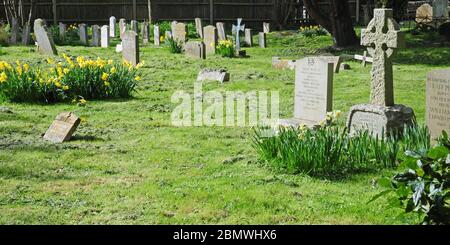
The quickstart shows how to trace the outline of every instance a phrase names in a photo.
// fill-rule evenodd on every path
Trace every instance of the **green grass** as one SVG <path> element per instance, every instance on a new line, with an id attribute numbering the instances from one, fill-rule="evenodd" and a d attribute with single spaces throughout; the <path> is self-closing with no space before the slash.
<path id="1" fill-rule="evenodd" d="M 171 95 L 179 89 L 193 93 L 193 84 L 200 69 L 208 67 L 227 68 L 231 73 L 231 82 L 226 84 L 206 83 L 203 90 L 233 91 L 280 90 L 282 118 L 292 117 L 293 105 L 294 72 L 271 69 L 271 56 L 277 56 L 297 58 L 324 48 L 331 44 L 331 37 L 319 37 L 311 39 L 271 34 L 268 41 L 268 49 L 246 48 L 249 58 L 241 59 L 228 59 L 217 56 L 204 61 L 187 58 L 180 54 L 170 54 L 167 48 L 145 47 L 141 49 L 144 76 L 135 99 L 125 100 L 91 101 L 86 108 L 66 103 L 51 105 L 14 104 L 6 102 L 0 104 L 11 109 L 14 114 L 0 113 L 0 224 L 402 224 L 419 222 L 416 216 L 398 216 L 399 210 L 387 209 L 383 201 L 367 204 L 367 202 L 382 189 L 373 184 L 375 179 L 393 174 L 393 170 L 354 175 L 341 180 L 330 180 L 298 175 L 280 174 L 258 163 L 256 153 L 251 146 L 252 129 L 248 128 L 177 128 L 171 126 L 170 115 L 176 105 L 170 103 Z M 431 70 L 450 66 L 450 52 L 448 46 L 425 47 L 413 44 L 412 48 L 400 51 L 394 67 L 396 102 L 413 106 L 420 122 L 424 122 L 426 74 Z M 369 102 L 370 66 L 362 69 L 361 64 L 351 61 L 352 70 L 336 75 L 334 81 L 334 109 L 346 112 L 353 104 Z M 42 141 L 41 136 L 57 114 L 63 111 L 73 111 L 84 120 L 72 141 L 61 145 L 55 145 Z M 58 48 L 60 53 L 109 58 L 120 60 L 120 54 L 116 54 L 113 47 L 107 49 L 64 46 Z M 6 47 L 0 59 L 11 61 L 18 59 L 36 63 L 43 61 L 44 57 L 32 51 L 33 47 Z M 409 37 L 411 44 L 420 42 Z M 362 53 L 361 49 L 348 54 Z"/>

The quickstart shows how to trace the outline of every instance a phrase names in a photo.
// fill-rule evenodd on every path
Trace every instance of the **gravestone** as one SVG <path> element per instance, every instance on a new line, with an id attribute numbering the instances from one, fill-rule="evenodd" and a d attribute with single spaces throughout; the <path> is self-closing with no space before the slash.
<path id="1" fill-rule="evenodd" d="M 232 33 L 235 34 L 235 38 L 236 50 L 238 53 L 241 49 L 240 40 L 240 32 L 244 32 L 245 28 L 245 25 L 241 25 L 242 21 L 242 18 L 239 18 L 237 21 L 237 25 L 233 25 L 232 28 Z"/>
<path id="2" fill-rule="evenodd" d="M 173 32 L 176 27 L 176 24 L 179 22 L 175 21 L 172 21 L 171 24 L 171 31 Z"/>
<path id="3" fill-rule="evenodd" d="M 248 28 L 246 28 L 245 31 L 245 45 L 249 47 L 252 47 L 253 45 L 253 40 L 252 29 Z"/>
<path id="4" fill-rule="evenodd" d="M 301 125 L 314 126 L 318 125 L 327 120 L 327 113 L 332 111 L 333 92 L 333 64 L 325 62 L 324 60 L 317 57 L 309 57 L 296 61 L 295 70 L 296 74 L 295 83 L 295 100 L 294 119 L 280 120 L 280 125 L 282 126 L 295 128 Z"/>
<path id="5" fill-rule="evenodd" d="M 142 36 L 143 44 L 146 45 L 149 43 L 150 35 L 149 23 L 146 21 L 145 20 L 142 24 L 141 30 L 142 34 Z"/>
<path id="6" fill-rule="evenodd" d="M 225 31 L 225 24 L 222 22 L 217 22 L 216 25 L 217 30 L 218 34 L 218 40 L 221 41 L 227 40 L 227 39 Z"/>
<path id="7" fill-rule="evenodd" d="M 80 24 L 79 27 L 79 31 L 80 41 L 83 45 L 87 45 L 88 43 L 88 35 L 87 28 L 86 24 Z"/>
<path id="8" fill-rule="evenodd" d="M 100 47 L 101 45 L 101 31 L 99 26 L 98 25 L 94 25 L 93 27 L 92 25 L 92 36 L 93 40 L 92 41 L 92 45 L 95 47 Z"/>
<path id="9" fill-rule="evenodd" d="M 60 21 L 58 26 L 59 30 L 59 36 L 62 38 L 64 38 L 66 33 L 67 25 L 61 22 Z"/>
<path id="10" fill-rule="evenodd" d="M 139 33 L 138 28 L 138 22 L 136 20 L 132 20 L 130 25 L 130 29 L 136 33 Z"/>
<path id="11" fill-rule="evenodd" d="M 160 46 L 160 29 L 158 25 L 154 25 L 154 45 L 156 46 Z"/>
<path id="12" fill-rule="evenodd" d="M 104 48 L 108 48 L 109 46 L 110 39 L 110 35 L 109 26 L 105 25 L 101 27 L 101 47 Z"/>
<path id="13" fill-rule="evenodd" d="M 196 31 L 199 37 L 202 39 L 204 38 L 203 32 L 203 28 L 202 21 L 200 18 L 195 18 L 195 21 Z"/>
<path id="14" fill-rule="evenodd" d="M 122 42 L 118 44 L 117 44 L 115 49 L 116 53 L 121 53 L 123 51 L 123 47 Z"/>
<path id="15" fill-rule="evenodd" d="M 431 134 L 433 140 L 434 140 L 441 136 L 443 130 L 450 134 L 450 69 L 446 69 L 444 70 L 438 70 L 430 72 L 427 77 L 426 102 L 427 103 L 426 110 L 426 122 Z"/>
<path id="16" fill-rule="evenodd" d="M 74 132 L 75 132 L 81 121 L 75 114 L 70 112 L 66 113 L 62 113 L 58 115 L 49 128 L 46 132 L 43 138 L 48 141 L 55 143 L 62 143 L 70 140 Z"/>
<path id="17" fill-rule="evenodd" d="M 449 1 L 447 0 L 434 0 L 433 3 L 433 18 L 439 19 L 442 20 L 447 20 L 449 16 L 449 8 L 448 10 L 449 5 Z"/>
<path id="18" fill-rule="evenodd" d="M 49 33 L 47 27 L 44 23 L 46 23 L 41 19 L 36 19 L 34 23 L 34 31 L 39 49 L 39 53 L 40 52 L 47 55 L 57 55 L 57 51 L 53 41 L 52 37 Z"/>
<path id="19" fill-rule="evenodd" d="M 213 55 L 214 55 L 216 51 L 217 39 L 217 31 L 216 27 L 215 27 L 211 25 L 204 27 L 203 33 L 204 37 L 205 48 L 206 56 Z"/>
<path id="20" fill-rule="evenodd" d="M 126 19 L 122 18 L 119 21 L 119 28 L 120 38 L 122 38 L 123 34 L 127 29 L 127 26 Z"/>
<path id="21" fill-rule="evenodd" d="M 116 37 L 116 17 L 112 16 L 110 17 L 109 30 L 109 36 L 113 38 Z"/>
<path id="22" fill-rule="evenodd" d="M 198 82 L 209 81 L 217 81 L 221 83 L 223 83 L 229 81 L 230 77 L 230 74 L 224 69 L 203 69 L 198 75 L 197 80 Z"/>
<path id="23" fill-rule="evenodd" d="M 394 100 L 393 71 L 393 65 L 392 63 L 395 51 L 403 46 L 404 38 L 404 33 L 401 32 L 399 26 L 393 18 L 393 13 L 392 9 L 374 9 L 374 18 L 369 24 L 367 28 L 362 30 L 361 41 L 361 45 L 367 47 L 369 53 L 374 59 L 371 74 L 372 79 L 371 92 L 371 104 L 357 105 L 351 108 L 348 120 L 348 126 L 351 136 L 362 130 L 368 130 L 372 136 L 388 136 L 394 133 L 401 133 L 406 125 L 412 125 L 414 118 L 414 111 L 410 108 L 403 105 L 395 105 Z"/>
<path id="24" fill-rule="evenodd" d="M 342 61 L 342 58 L 339 56 L 321 56 L 319 57 L 328 63 L 333 63 L 334 67 L 334 69 L 333 69 L 335 73 L 339 73 Z"/>
<path id="25" fill-rule="evenodd" d="M 270 23 L 264 22 L 263 25 L 263 32 L 267 34 L 271 33 L 270 32 Z"/>
<path id="26" fill-rule="evenodd" d="M 433 20 L 433 8 L 431 5 L 427 4 L 422 4 L 416 11 L 416 22 L 422 24 L 428 24 L 432 22 Z"/>
<path id="27" fill-rule="evenodd" d="M 134 66 L 138 65 L 139 63 L 139 49 L 138 34 L 133 31 L 126 31 L 123 35 L 122 41 L 122 45 L 123 51 L 122 50 L 123 55 L 123 59 L 129 62 Z"/>
<path id="28" fill-rule="evenodd" d="M 295 68 L 296 60 L 279 59 L 281 58 L 279 57 L 273 57 L 272 60 L 272 66 L 273 68 L 282 70 L 287 69 L 294 70 Z"/>
<path id="29" fill-rule="evenodd" d="M 12 44 L 16 44 L 18 43 L 20 27 L 19 26 L 19 22 L 17 18 L 12 18 L 11 22 L 10 37 L 10 43 Z"/>
<path id="30" fill-rule="evenodd" d="M 261 48 L 265 48 L 267 47 L 266 38 L 266 33 L 262 32 L 260 32 L 259 35 L 259 47 Z"/>
<path id="31" fill-rule="evenodd" d="M 173 39 L 178 42 L 185 43 L 187 39 L 187 29 L 186 24 L 182 23 L 176 23 L 174 26 L 174 28 L 172 30 Z"/>
<path id="32" fill-rule="evenodd" d="M 25 25 L 23 29 L 22 38 L 22 44 L 26 46 L 26 45 L 30 45 L 31 43 L 31 26 L 28 22 L 26 23 L 25 24 Z"/>
<path id="33" fill-rule="evenodd" d="M 200 59 L 204 59 L 206 58 L 205 51 L 205 45 L 203 42 L 197 41 L 190 41 L 185 44 L 185 55 L 188 57 L 196 58 Z"/>
<path id="34" fill-rule="evenodd" d="M 172 32 L 170 31 L 166 31 L 165 34 L 165 38 L 168 39 L 172 38 L 173 36 L 172 37 Z"/>

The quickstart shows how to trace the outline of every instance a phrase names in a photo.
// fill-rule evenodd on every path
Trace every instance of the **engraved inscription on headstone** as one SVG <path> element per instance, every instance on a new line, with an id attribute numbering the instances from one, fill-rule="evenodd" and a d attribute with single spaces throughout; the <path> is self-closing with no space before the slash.
<path id="1" fill-rule="evenodd" d="M 227 39 L 225 31 L 225 24 L 222 22 L 217 22 L 216 24 L 218 35 L 218 40 L 221 41 L 225 40 Z"/>
<path id="2" fill-rule="evenodd" d="M 187 39 L 187 29 L 186 24 L 182 23 L 177 23 L 174 25 L 174 29 L 172 31 L 173 39 L 179 42 L 185 43 Z"/>
<path id="3" fill-rule="evenodd" d="M 190 41 L 185 44 L 185 55 L 189 57 L 201 59 L 205 59 L 206 58 L 205 53 L 205 45 L 203 42 L 195 41 Z"/>
<path id="4" fill-rule="evenodd" d="M 450 134 L 450 69 L 446 69 L 444 70 L 440 70 L 434 71 L 428 74 L 427 81 L 427 92 L 426 90 L 427 104 L 426 116 L 427 126 L 429 127 L 432 138 L 435 139 L 439 137 L 442 133 L 443 130 Z"/>

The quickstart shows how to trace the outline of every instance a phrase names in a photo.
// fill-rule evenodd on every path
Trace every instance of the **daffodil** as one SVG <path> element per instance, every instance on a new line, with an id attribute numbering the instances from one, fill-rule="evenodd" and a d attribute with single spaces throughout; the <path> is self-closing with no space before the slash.
<path id="1" fill-rule="evenodd" d="M 135 79 L 137 81 L 141 81 L 141 77 L 140 76 L 136 76 Z"/>
<path id="2" fill-rule="evenodd" d="M 109 77 L 110 76 L 106 73 L 103 73 L 101 78 L 103 81 L 107 81 Z"/>
<path id="3" fill-rule="evenodd" d="M 104 82 L 104 85 L 107 87 L 111 86 L 110 85 L 110 83 L 108 82 Z"/>
<path id="4" fill-rule="evenodd" d="M 113 74 L 117 72 L 117 69 L 114 67 L 113 66 L 110 70 L 111 74 Z"/>
<path id="5" fill-rule="evenodd" d="M 65 91 L 69 90 L 69 86 L 65 85 L 67 86 L 63 86 L 63 90 Z"/>
<path id="6" fill-rule="evenodd" d="M 0 75 L 0 83 L 2 83 L 6 82 L 8 78 L 5 72 L 2 72 Z"/>

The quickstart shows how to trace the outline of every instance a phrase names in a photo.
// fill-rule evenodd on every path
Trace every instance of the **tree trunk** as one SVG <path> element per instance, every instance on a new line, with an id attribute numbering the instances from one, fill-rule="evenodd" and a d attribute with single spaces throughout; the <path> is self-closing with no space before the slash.
<path id="1" fill-rule="evenodd" d="M 149 19 L 148 22 L 149 20 L 149 25 L 153 24 L 152 23 L 152 13 L 151 0 L 148 0 L 148 15 Z"/>
<path id="2" fill-rule="evenodd" d="M 307 10 L 309 15 L 320 25 L 333 35 L 334 39 L 334 45 L 337 47 L 343 47 L 354 46 L 359 45 L 359 41 L 357 38 L 353 25 L 349 8 L 348 0 L 329 0 L 330 10 L 330 14 L 328 15 L 324 14 L 319 6 L 315 0 L 303 0 L 304 5 Z"/>

